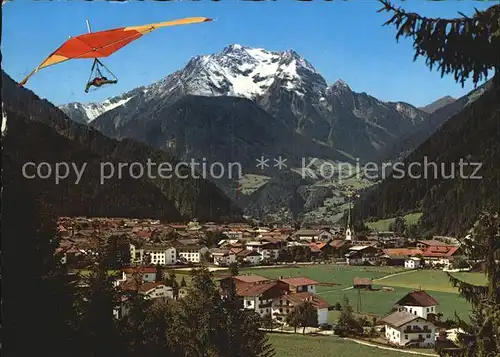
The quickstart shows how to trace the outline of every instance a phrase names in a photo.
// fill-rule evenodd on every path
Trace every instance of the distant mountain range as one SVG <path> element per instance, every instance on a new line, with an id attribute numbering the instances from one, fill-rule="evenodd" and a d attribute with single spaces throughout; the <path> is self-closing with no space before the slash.
<path id="1" fill-rule="evenodd" d="M 216 54 L 193 57 L 184 67 L 152 85 L 140 87 L 100 103 L 70 103 L 59 107 L 74 121 L 85 123 L 107 135 L 116 139 L 133 138 L 170 153 L 185 161 L 238 162 L 242 165 L 244 178 L 224 178 L 213 181 L 248 214 L 261 218 L 270 217 L 290 220 L 299 218 L 331 197 L 336 197 L 333 212 L 327 206 L 324 217 L 337 217 L 341 210 L 346 188 L 350 185 L 329 179 L 326 185 L 320 166 L 315 168 L 317 175 L 306 177 L 301 174 L 303 160 L 315 158 L 331 166 L 336 164 L 355 165 L 357 161 L 364 162 L 404 156 L 433 134 L 449 117 L 462 109 L 465 103 L 445 97 L 421 109 L 404 102 L 385 102 L 365 93 L 356 93 L 341 79 L 330 86 L 313 65 L 294 51 L 276 52 L 239 45 L 231 45 Z M 287 158 L 287 171 L 283 172 L 272 167 L 273 159 L 280 156 Z M 262 156 L 269 158 L 271 166 L 264 171 L 256 166 L 256 159 Z M 364 181 L 361 187 L 374 184 Z"/>
<path id="2" fill-rule="evenodd" d="M 431 114 L 440 109 L 456 101 L 456 99 L 450 96 L 446 96 L 439 99 L 424 107 L 418 108 L 421 110 L 427 113 Z"/>
<path id="3" fill-rule="evenodd" d="M 426 119 L 428 115 L 411 105 L 403 102 L 386 103 L 366 94 L 353 92 L 346 83 L 340 80 L 330 86 L 311 64 L 293 51 L 275 52 L 235 45 L 227 46 L 221 53 L 192 58 L 183 69 L 175 72 L 151 86 L 138 88 L 102 103 L 82 104 L 74 102 L 60 107 L 76 122 L 91 122 L 94 127 L 113 137 L 131 136 L 136 127 L 153 119 L 168 123 L 163 111 L 185 96 L 228 97 L 247 98 L 270 115 L 269 121 L 277 121 L 295 133 L 328 148 L 334 149 L 361 160 L 369 160 L 385 147 Z M 207 111 L 204 120 L 208 120 L 212 113 Z"/>

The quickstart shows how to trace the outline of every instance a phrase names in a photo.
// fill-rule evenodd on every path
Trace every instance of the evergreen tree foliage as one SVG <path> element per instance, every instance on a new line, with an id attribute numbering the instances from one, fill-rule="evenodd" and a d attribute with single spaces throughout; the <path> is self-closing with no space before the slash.
<path id="1" fill-rule="evenodd" d="M 484 260 L 488 286 L 477 286 L 464 282 L 448 273 L 451 283 L 459 289 L 460 295 L 472 304 L 472 313 L 470 323 L 457 317 L 460 327 L 466 332 L 458 336 L 462 346 L 462 357 L 495 357 L 500 355 L 500 266 L 500 217 L 498 213 L 483 212 L 471 233 L 463 242 L 462 246 L 471 260 Z"/>
<path id="2" fill-rule="evenodd" d="M 77 347 L 77 331 L 74 301 L 76 293 L 76 282 L 73 275 L 69 275 L 61 261 L 62 255 L 56 252 L 60 240 L 56 230 L 55 218 L 51 213 L 51 208 L 42 201 L 24 185 L 25 181 L 17 172 L 9 169 L 9 163 L 4 161 L 2 196 L 2 264 L 3 268 L 1 273 L 2 291 L 2 354 L 6 356 L 23 356 L 32 354 L 34 346 L 39 355 L 63 356 Z"/>
<path id="3" fill-rule="evenodd" d="M 460 13 L 462 17 L 453 19 L 428 18 L 415 13 L 409 13 L 400 8 L 395 7 L 388 0 L 378 0 L 384 5 L 378 12 L 387 11 L 393 15 L 385 24 L 397 27 L 397 41 L 401 36 L 410 37 L 414 40 L 415 60 L 420 56 L 425 57 L 427 65 L 432 69 L 437 66 L 443 76 L 450 73 L 454 75 L 455 80 L 464 86 L 466 80 L 472 75 L 472 80 L 475 85 L 482 80 L 487 78 L 490 71 L 494 69 L 497 83 L 498 83 L 498 70 L 500 66 L 500 5 L 495 5 L 484 11 L 476 10 L 474 15 L 470 18 Z"/>

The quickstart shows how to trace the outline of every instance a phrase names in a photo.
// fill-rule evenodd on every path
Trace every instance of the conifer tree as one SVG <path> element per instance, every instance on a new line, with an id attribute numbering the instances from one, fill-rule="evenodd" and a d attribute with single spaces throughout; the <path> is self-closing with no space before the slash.
<path id="1" fill-rule="evenodd" d="M 451 283 L 458 288 L 460 295 L 472 305 L 471 321 L 468 322 L 456 316 L 460 326 L 465 332 L 459 336 L 463 357 L 491 357 L 500 355 L 500 266 L 500 218 L 498 213 L 494 214 L 484 211 L 468 237 L 462 243 L 463 248 L 470 259 L 484 261 L 485 271 L 487 282 L 487 286 L 476 286 L 463 281 L 448 273 Z"/>
<path id="2" fill-rule="evenodd" d="M 428 18 L 415 13 L 409 13 L 400 8 L 396 7 L 386 0 L 378 0 L 384 5 L 378 12 L 387 11 L 393 15 L 384 25 L 394 25 L 397 29 L 396 41 L 402 36 L 412 38 L 414 42 L 415 60 L 421 56 L 426 57 L 426 63 L 432 70 L 437 64 L 442 76 L 452 73 L 455 80 L 464 86 L 466 80 L 472 75 L 472 80 L 475 85 L 482 80 L 487 78 L 490 72 L 494 71 L 496 85 L 500 84 L 499 74 L 500 60 L 500 5 L 494 5 L 484 11 L 476 10 L 472 18 L 460 13 L 461 17 L 453 19 Z"/>
<path id="3" fill-rule="evenodd" d="M 77 332 L 77 317 L 74 304 L 76 292 L 75 280 L 72 275 L 68 275 L 65 266 L 61 261 L 62 255 L 56 252 L 60 242 L 55 219 L 50 206 L 43 202 L 35 192 L 30 191 L 19 171 L 11 167 L 9 158 L 3 156 L 2 199 L 2 269 L 1 273 L 2 293 L 2 354 L 6 356 L 19 356 L 32 355 L 34 346 L 38 355 L 65 356 L 67 352 L 78 348 L 76 336 Z"/>

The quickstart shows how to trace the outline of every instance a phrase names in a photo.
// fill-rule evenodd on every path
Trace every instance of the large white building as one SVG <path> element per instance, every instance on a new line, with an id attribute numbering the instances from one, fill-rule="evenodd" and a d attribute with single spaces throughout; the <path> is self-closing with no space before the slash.
<path id="1" fill-rule="evenodd" d="M 436 328 L 433 323 L 417 315 L 404 311 L 396 311 L 382 320 L 385 324 L 385 338 L 391 343 L 399 346 L 416 347 L 434 347 L 436 336 Z"/>
<path id="2" fill-rule="evenodd" d="M 202 259 L 201 258 L 203 254 L 205 254 L 208 250 L 208 248 L 195 245 L 187 245 L 183 246 L 176 246 L 177 256 L 179 260 L 183 260 L 192 263 L 200 263 Z"/>
<path id="3" fill-rule="evenodd" d="M 150 261 L 152 264 L 167 265 L 171 265 L 176 263 L 177 259 L 177 255 L 176 248 L 172 246 L 168 245 L 146 245 L 141 248 L 136 247 L 134 244 L 130 244 L 131 263 L 143 263 L 146 256 L 149 256 Z"/>
<path id="4" fill-rule="evenodd" d="M 434 347 L 436 338 L 436 327 L 429 319 L 429 314 L 436 314 L 439 303 L 425 291 L 414 291 L 406 295 L 395 304 L 396 311 L 382 319 L 385 324 L 385 337 L 391 343 L 399 346 L 414 347 Z"/>
<path id="5" fill-rule="evenodd" d="M 437 300 L 436 300 L 425 291 L 421 290 L 415 291 L 409 293 L 399 300 L 395 305 L 399 311 L 406 311 L 422 318 L 427 319 L 429 314 L 437 315 L 437 308 L 439 304 Z"/>

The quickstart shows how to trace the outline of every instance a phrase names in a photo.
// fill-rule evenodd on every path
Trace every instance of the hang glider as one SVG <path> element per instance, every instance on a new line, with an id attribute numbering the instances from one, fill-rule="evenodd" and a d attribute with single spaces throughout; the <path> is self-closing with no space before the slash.
<path id="1" fill-rule="evenodd" d="M 89 33 L 70 38 L 65 42 L 39 65 L 25 78 L 18 84 L 23 87 L 27 82 L 29 78 L 41 69 L 73 59 L 94 59 L 94 63 L 92 67 L 92 73 L 94 69 L 101 70 L 104 66 L 98 58 L 108 57 L 120 49 L 143 36 L 159 28 L 172 26 L 192 24 L 213 21 L 212 19 L 203 17 L 192 17 L 139 26 L 124 27 L 91 33 L 89 25 Z M 108 84 L 106 81 L 113 83 L 117 78 L 110 80 L 104 76 L 99 76 L 93 79 L 93 84 Z"/>

